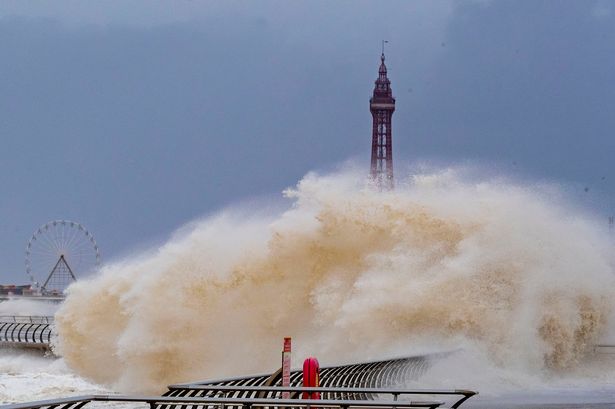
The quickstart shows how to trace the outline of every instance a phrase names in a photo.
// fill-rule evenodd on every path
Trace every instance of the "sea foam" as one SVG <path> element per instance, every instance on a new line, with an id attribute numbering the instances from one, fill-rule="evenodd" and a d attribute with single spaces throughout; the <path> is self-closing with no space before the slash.
<path id="1" fill-rule="evenodd" d="M 576 369 L 609 326 L 614 286 L 613 264 L 609 254 L 609 240 L 592 218 L 568 205 L 554 186 L 527 186 L 494 178 L 467 178 L 460 170 L 448 169 L 413 176 L 390 192 L 379 192 L 352 171 L 328 175 L 309 174 L 284 195 L 292 202 L 285 211 L 272 213 L 253 205 L 228 209 L 184 227 L 165 244 L 147 253 L 107 265 L 96 277 L 74 283 L 56 318 L 58 334 L 56 349 L 75 372 L 118 390 L 161 392 L 168 383 L 275 370 L 279 366 L 281 338 L 293 336 L 295 366 L 312 353 L 325 365 L 447 350 L 471 345 L 493 370 L 538 378 Z M 445 379 L 451 388 L 463 383 L 463 376 Z"/>

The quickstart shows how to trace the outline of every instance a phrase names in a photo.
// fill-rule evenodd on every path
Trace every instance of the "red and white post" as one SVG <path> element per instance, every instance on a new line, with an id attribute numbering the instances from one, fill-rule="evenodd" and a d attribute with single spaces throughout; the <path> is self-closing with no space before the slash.
<path id="1" fill-rule="evenodd" d="M 282 387 L 290 387 L 291 358 L 291 337 L 285 337 L 282 355 Z M 284 391 L 286 392 L 282 392 L 282 399 L 290 399 L 290 392 Z"/>

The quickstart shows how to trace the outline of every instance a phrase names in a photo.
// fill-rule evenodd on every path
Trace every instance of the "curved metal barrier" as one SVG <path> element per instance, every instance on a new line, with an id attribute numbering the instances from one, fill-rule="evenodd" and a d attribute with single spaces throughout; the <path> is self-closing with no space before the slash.
<path id="1" fill-rule="evenodd" d="M 0 409 L 80 409 L 92 402 L 145 403 L 152 409 L 355 409 L 386 409 L 437 408 L 443 405 L 452 409 L 458 409 L 461 404 L 477 393 L 469 390 L 441 390 L 392 388 L 388 385 L 401 384 L 415 377 L 424 371 L 430 359 L 441 355 L 439 354 L 347 365 L 321 368 L 321 387 L 280 387 L 281 370 L 271 374 L 171 385 L 165 395 L 155 396 L 90 395 L 0 406 Z M 50 326 L 51 322 L 16 322 L 0 322 L 12 326 L 45 325 Z M 302 381 L 301 371 L 291 371 L 291 385 L 300 385 Z M 320 392 L 321 399 L 302 399 L 305 392 L 309 393 Z M 291 398 L 283 398 L 282 392 L 288 392 Z"/>
<path id="2" fill-rule="evenodd" d="M 175 397 L 200 397 L 244 399 L 280 399 L 283 392 L 290 392 L 290 397 L 294 399 L 299 398 L 303 392 L 320 392 L 322 399 L 332 401 L 342 400 L 375 402 L 380 400 L 383 395 L 388 395 L 396 402 L 402 395 L 421 396 L 427 395 L 432 399 L 444 399 L 450 408 L 455 409 L 477 392 L 466 390 L 417 390 L 395 389 L 418 377 L 429 367 L 430 361 L 447 354 L 433 354 L 420 356 L 320 368 L 320 388 L 302 388 L 302 371 L 296 370 L 291 372 L 290 387 L 281 387 L 281 369 L 274 373 L 170 385 L 164 396 Z M 159 405 L 154 409 L 174 409 L 172 405 Z M 227 405 L 226 409 L 241 409 L 237 406 Z"/>
<path id="3" fill-rule="evenodd" d="M 312 408 L 343 409 L 363 408 L 382 409 L 437 408 L 444 404 L 440 401 L 422 400 L 415 401 L 411 400 L 330 400 L 326 399 L 318 400 L 290 399 L 255 398 L 186 397 L 141 396 L 102 395 L 88 395 L 75 397 L 6 405 L 0 406 L 0 409 L 79 409 L 92 402 L 118 402 L 127 403 L 136 402 L 149 404 L 150 408 L 159 407 L 170 407 L 184 409 L 188 408 L 195 409 L 216 409 L 234 407 L 245 409 L 261 408 L 274 409 L 285 409 L 289 408 L 308 409 Z M 430 394 L 435 391 L 415 391 L 395 390 L 400 395 Z M 375 392 L 363 388 L 360 393 L 371 395 Z M 327 388 L 300 388 L 304 391 Z M 298 393 L 297 388 L 289 388 Z M 473 395 L 473 392 L 467 391 Z"/>
<path id="4" fill-rule="evenodd" d="M 21 347 L 49 350 L 51 342 L 52 332 L 53 317 L 43 316 L 0 316 L 0 346 Z"/>
<path id="5" fill-rule="evenodd" d="M 434 354 L 419 356 L 336 366 L 329 366 L 320 368 L 320 386 L 325 387 L 358 387 L 369 388 L 398 386 L 409 380 L 414 379 L 421 374 L 428 368 L 431 359 L 439 357 L 444 354 Z M 170 385 L 169 388 L 176 389 L 187 388 L 197 385 L 268 386 L 281 386 L 281 373 L 278 371 L 272 374 L 266 374 L 200 381 L 180 384 Z M 290 387 L 296 387 L 302 385 L 302 370 L 292 370 L 290 380 Z"/>
<path id="6" fill-rule="evenodd" d="M 450 409 L 456 409 L 468 399 L 477 394 L 477 392 L 468 390 L 409 389 L 363 388 L 337 388 L 315 387 L 278 387 L 213 385 L 193 385 L 190 393 L 183 396 L 190 397 L 217 397 L 238 399 L 243 398 L 248 399 L 252 398 L 281 399 L 282 392 L 290 392 L 291 397 L 298 398 L 304 392 L 310 393 L 317 392 L 323 396 L 327 396 L 326 400 L 335 401 L 339 400 L 360 401 L 376 401 L 384 395 L 390 395 L 393 402 L 403 402 L 405 397 L 428 395 L 440 399 L 452 399 L 449 404 Z M 158 408 L 173 408 L 165 405 Z M 168 387 L 173 390 L 173 385 Z"/>

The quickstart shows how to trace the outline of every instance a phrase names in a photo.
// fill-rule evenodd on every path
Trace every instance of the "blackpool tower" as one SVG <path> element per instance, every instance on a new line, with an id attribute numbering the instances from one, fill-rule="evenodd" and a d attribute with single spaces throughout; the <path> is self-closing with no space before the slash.
<path id="1" fill-rule="evenodd" d="M 371 168 L 370 176 L 373 182 L 382 190 L 389 190 L 394 187 L 393 172 L 392 141 L 392 115 L 395 109 L 395 100 L 392 95 L 392 91 L 390 85 L 390 81 L 387 76 L 387 69 L 385 63 L 384 51 L 381 56 L 381 61 L 378 79 L 376 80 L 372 98 L 370 100 L 370 110 L 373 118 L 372 137 Z"/>

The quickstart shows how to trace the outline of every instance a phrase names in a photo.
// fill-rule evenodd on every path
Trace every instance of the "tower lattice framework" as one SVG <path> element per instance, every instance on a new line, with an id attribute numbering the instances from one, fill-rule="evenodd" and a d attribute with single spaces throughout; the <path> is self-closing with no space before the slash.
<path id="1" fill-rule="evenodd" d="M 372 139 L 371 170 L 370 175 L 375 184 L 381 189 L 390 189 L 394 188 L 393 169 L 392 132 L 392 115 L 395 109 L 395 100 L 392 95 L 392 91 L 388 77 L 384 53 L 382 53 L 378 79 L 376 80 L 372 98 L 370 100 L 370 109 L 373 120 Z"/>
<path id="2" fill-rule="evenodd" d="M 70 284 L 77 280 L 71 268 L 68 264 L 63 254 L 61 255 L 42 287 L 43 293 L 53 292 L 57 292 L 61 293 Z"/>

